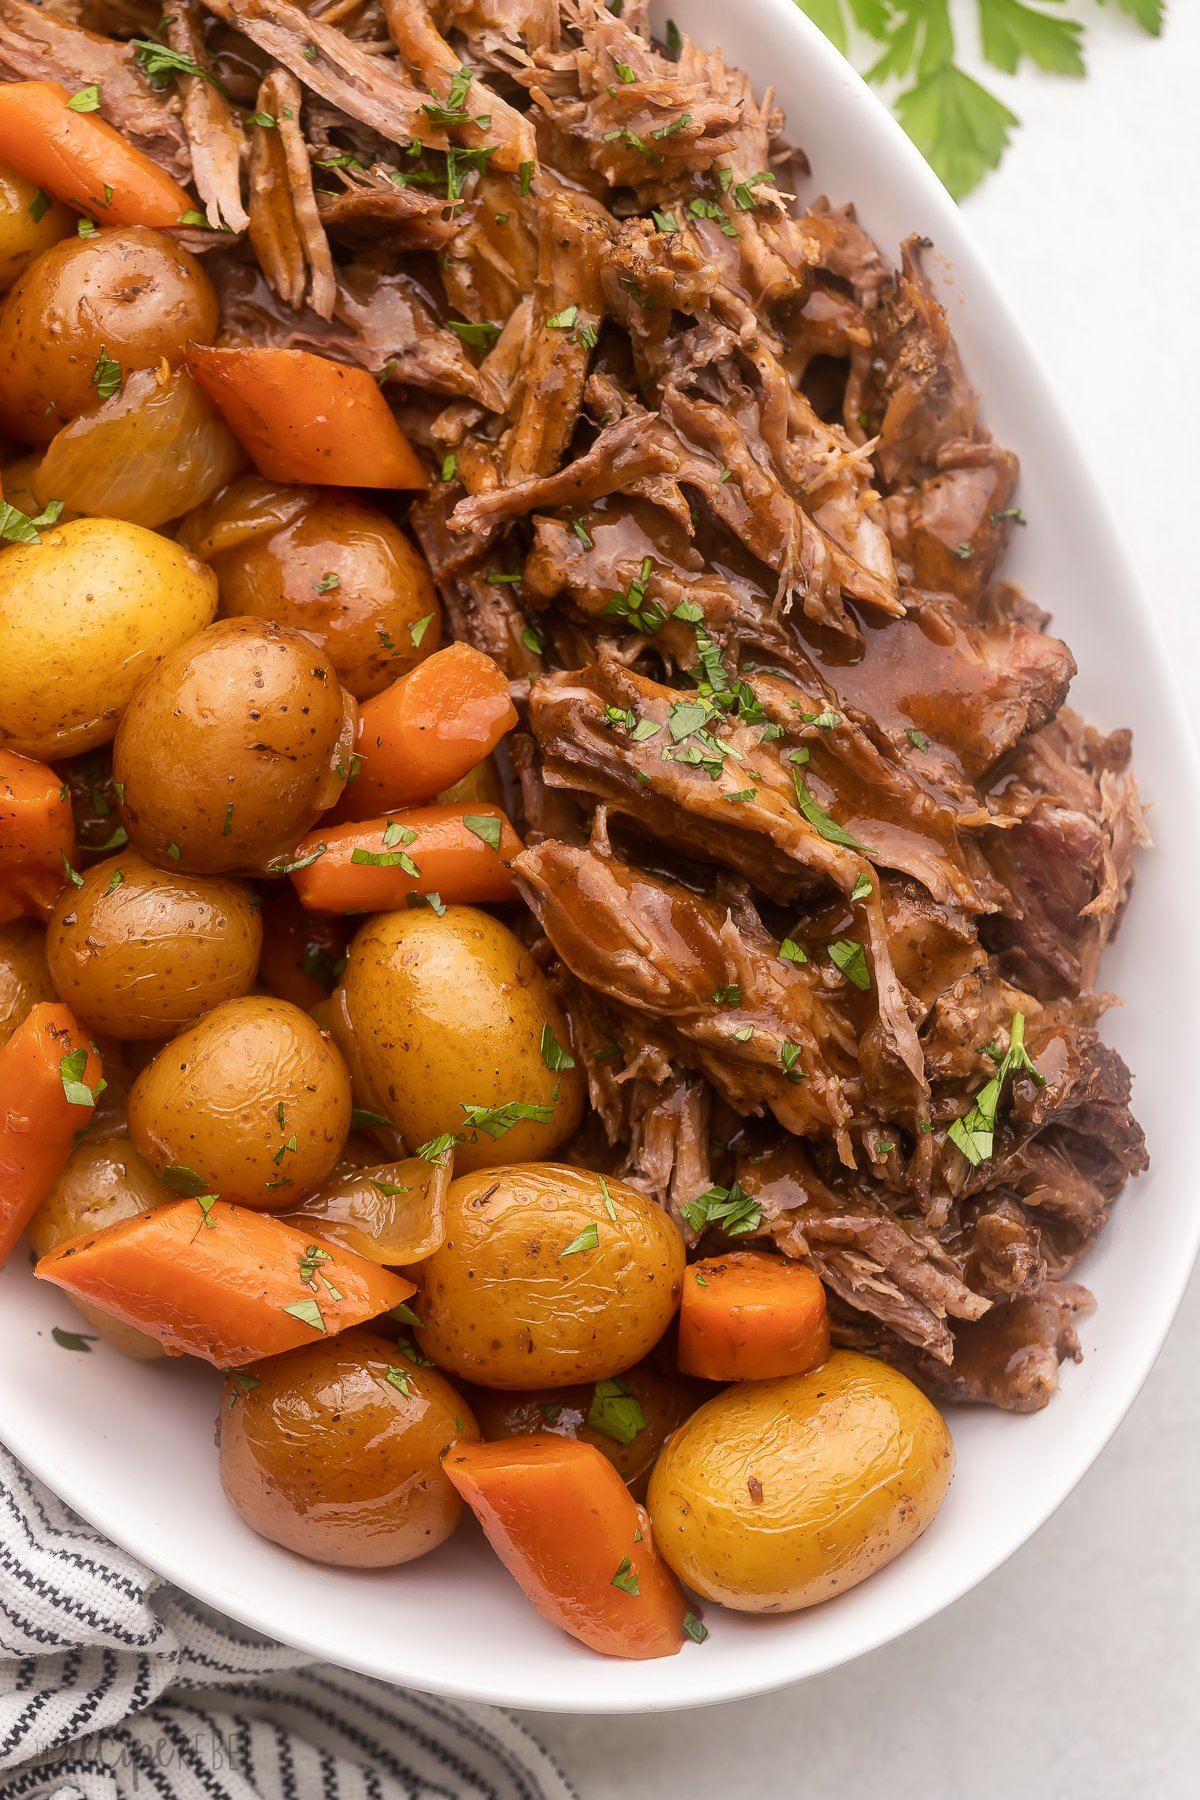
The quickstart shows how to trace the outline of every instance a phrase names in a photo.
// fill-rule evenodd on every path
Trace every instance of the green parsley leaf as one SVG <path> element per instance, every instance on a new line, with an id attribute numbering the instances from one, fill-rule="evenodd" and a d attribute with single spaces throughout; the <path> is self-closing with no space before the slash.
<path id="1" fill-rule="evenodd" d="M 183 1198 L 196 1198 L 210 1191 L 210 1184 L 193 1169 L 185 1165 L 169 1164 L 161 1171 L 160 1179 L 170 1192 Z"/>
<path id="2" fill-rule="evenodd" d="M 1013 1073 L 1028 1073 L 1039 1087 L 1045 1085 L 1045 1078 L 1037 1069 L 1025 1049 L 1024 1038 L 1025 1019 L 1023 1013 L 1016 1012 L 1010 1028 L 1010 1045 L 1000 1062 L 996 1075 L 979 1091 L 969 1112 L 951 1124 L 947 1136 L 974 1167 L 992 1156 L 997 1113 L 1005 1081 Z"/>
<path id="3" fill-rule="evenodd" d="M 393 1122 L 385 1116 L 363 1108 L 353 1108 L 351 1114 L 350 1126 L 351 1130 L 366 1130 L 375 1127 L 380 1127 L 390 1130 L 394 1129 Z"/>
<path id="4" fill-rule="evenodd" d="M 572 520 L 572 529 L 574 534 L 585 548 L 590 550 L 595 546 L 587 526 L 586 522 L 582 517 Z"/>
<path id="5" fill-rule="evenodd" d="M 261 1385 L 261 1380 L 240 1369 L 229 1370 L 229 1378 L 232 1385 L 227 1402 L 227 1407 L 231 1408 Z"/>
<path id="6" fill-rule="evenodd" d="M 673 19 L 667 19 L 666 24 L 666 34 L 665 39 L 667 50 L 672 56 L 677 57 L 682 47 L 683 39 L 679 28 Z"/>
<path id="7" fill-rule="evenodd" d="M 538 1402 L 538 1410 L 546 1421 L 551 1424 L 556 1423 L 563 1410 L 563 1403 L 548 1403 Z"/>
<path id="8" fill-rule="evenodd" d="M 402 1334 L 397 1339 L 397 1349 L 412 1365 L 419 1367 L 433 1367 L 433 1361 L 420 1350 L 410 1338 Z"/>
<path id="9" fill-rule="evenodd" d="M 543 1123 L 549 1122 L 553 1116 L 554 1104 L 541 1105 L 517 1101 L 511 1101 L 492 1108 L 459 1102 L 465 1115 L 464 1128 L 467 1133 L 482 1131 L 494 1140 L 502 1137 L 518 1123 L 527 1120 Z"/>
<path id="10" fill-rule="evenodd" d="M 863 992 L 871 988 L 871 976 L 864 947 L 861 943 L 850 939 L 839 939 L 828 945 L 829 957 L 851 983 Z"/>
<path id="11" fill-rule="evenodd" d="M 615 1574 L 611 1579 L 611 1585 L 634 1597 L 641 1597 L 637 1572 L 633 1568 L 630 1557 L 626 1556 L 622 1560 Z"/>
<path id="12" fill-rule="evenodd" d="M 228 91 L 210 72 L 185 55 L 158 41 L 133 38 L 129 42 L 136 58 L 154 87 L 163 88 L 168 84 L 171 74 L 182 74 L 205 81 L 228 99 Z"/>
<path id="13" fill-rule="evenodd" d="M 318 1301 L 311 1299 L 303 1299 L 285 1306 L 282 1310 L 322 1335 L 327 1335 L 327 1329 Z"/>
<path id="14" fill-rule="evenodd" d="M 1014 74 L 1023 58 L 1047 72 L 1081 76 L 1085 71 L 1080 45 L 1084 27 L 1077 22 L 1045 13 L 1018 0 L 988 0 L 978 9 L 983 53 L 988 61 L 1006 73 Z"/>
<path id="15" fill-rule="evenodd" d="M 81 1046 L 63 1055 L 59 1063 L 60 1077 L 65 1096 L 69 1104 L 92 1107 L 106 1084 L 102 1079 L 94 1090 L 82 1079 L 87 1066 L 88 1054 L 86 1047 Z"/>
<path id="16" fill-rule="evenodd" d="M 708 1628 L 704 1625 L 698 1616 L 688 1610 L 683 1617 L 683 1630 L 690 1639 L 698 1644 L 703 1643 L 709 1636 Z"/>
<path id="17" fill-rule="evenodd" d="M 449 327 L 463 342 L 472 347 L 489 351 L 500 336 L 501 327 L 489 321 L 473 322 L 449 320 Z"/>
<path id="18" fill-rule="evenodd" d="M 40 187 L 26 207 L 27 213 L 34 223 L 39 223 L 52 204 L 50 199 Z"/>
<path id="19" fill-rule="evenodd" d="M 718 1225 L 729 1235 L 738 1235 L 755 1230 L 761 1221 L 761 1206 L 744 1192 L 736 1178 L 729 1188 L 714 1185 L 680 1208 L 682 1215 L 692 1230 L 700 1235 L 709 1225 Z"/>
<path id="20" fill-rule="evenodd" d="M 578 304 L 571 304 L 546 319 L 546 328 L 553 329 L 569 330 L 578 324 L 580 310 Z"/>
<path id="21" fill-rule="evenodd" d="M 91 1344 L 99 1340 L 95 1335 L 74 1333 L 54 1325 L 51 1330 L 52 1339 L 58 1346 L 76 1352 L 90 1353 Z"/>
<path id="22" fill-rule="evenodd" d="M 535 170 L 535 165 L 531 160 L 519 163 L 519 170 L 520 192 L 522 196 L 527 195 L 530 191 Z"/>
<path id="23" fill-rule="evenodd" d="M 502 822 L 499 817 L 484 815 L 464 815 L 463 820 L 464 827 L 498 853 L 500 849 L 502 834 Z"/>
<path id="24" fill-rule="evenodd" d="M 645 1415 L 637 1398 L 621 1380 L 613 1378 L 596 1381 L 586 1421 L 587 1427 L 623 1446 L 628 1446 L 646 1425 Z"/>
<path id="25" fill-rule="evenodd" d="M 258 111 L 246 116 L 243 122 L 247 126 L 255 126 L 266 129 L 277 128 L 277 119 L 272 115 L 264 111 Z"/>
<path id="26" fill-rule="evenodd" d="M 801 1054 L 799 1047 L 786 1039 L 780 1047 L 780 1061 L 789 1083 L 797 1084 L 805 1079 L 804 1071 L 798 1067 Z"/>
<path id="27" fill-rule="evenodd" d="M 445 1132 L 418 1147 L 415 1154 L 423 1160 L 435 1165 L 443 1165 L 448 1155 L 462 1140 L 461 1134 Z"/>
<path id="28" fill-rule="evenodd" d="M 520 640 L 524 647 L 534 654 L 541 655 L 545 648 L 545 641 L 536 630 L 529 626 L 524 626 L 520 633 Z"/>
<path id="29" fill-rule="evenodd" d="M 106 400 L 120 393 L 123 382 L 123 373 L 120 363 L 108 357 L 106 349 L 103 345 L 91 377 L 91 383 L 96 387 L 100 400 Z"/>
<path id="30" fill-rule="evenodd" d="M 411 1397 L 412 1391 L 409 1378 L 407 1372 L 398 1366 L 388 1366 L 385 1378 L 387 1382 L 407 1397 Z"/>
<path id="31" fill-rule="evenodd" d="M 791 938 L 785 937 L 781 942 L 777 955 L 782 960 L 795 964 L 807 963 L 808 959 L 806 952 Z"/>
<path id="32" fill-rule="evenodd" d="M 457 456 L 455 452 L 451 451 L 444 456 L 441 468 L 441 479 L 444 483 L 448 483 L 455 479 L 457 472 Z"/>
<path id="33" fill-rule="evenodd" d="M 955 197 L 970 193 L 1002 159 L 1018 119 L 1003 103 L 953 63 L 945 62 L 936 67 L 896 99 L 895 110 L 901 124 Z"/>
<path id="34" fill-rule="evenodd" d="M 583 1251 L 597 1248 L 599 1241 L 599 1232 L 597 1223 L 590 1223 L 582 1229 L 575 1239 L 559 1254 L 558 1260 Z"/>
<path id="35" fill-rule="evenodd" d="M 396 1320 L 401 1323 L 407 1324 L 419 1329 L 424 1329 L 424 1323 L 406 1302 L 402 1302 L 390 1309 L 387 1316 Z"/>
<path id="36" fill-rule="evenodd" d="M 76 113 L 85 114 L 97 111 L 101 104 L 101 84 L 91 84 L 75 92 L 67 102 L 68 108 Z"/>
<path id="37" fill-rule="evenodd" d="M 873 889 L 873 885 L 869 877 L 865 873 L 858 875 L 850 896 L 852 902 L 856 903 L 871 896 Z"/>
<path id="38" fill-rule="evenodd" d="M 646 602 L 646 591 L 654 567 L 652 558 L 647 557 L 642 560 L 640 574 L 632 580 L 626 592 L 612 597 L 603 608 L 604 615 L 622 618 L 632 625 L 635 630 L 649 636 L 659 629 L 666 619 L 666 612 L 657 601 Z"/>
<path id="39" fill-rule="evenodd" d="M 803 815 L 823 839 L 844 846 L 867 856 L 873 856 L 873 852 L 863 845 L 827 815 L 812 796 L 798 765 L 793 765 L 793 778 L 797 802 Z"/>
<path id="40" fill-rule="evenodd" d="M 611 1221 L 615 1222 L 617 1217 L 616 1208 L 609 1189 L 605 1176 L 601 1174 L 598 1179 L 606 1212 Z"/>
<path id="41" fill-rule="evenodd" d="M 420 879 L 420 868 L 404 850 L 386 850 L 378 852 L 368 850 L 362 847 L 355 847 L 350 855 L 352 864 L 381 868 L 400 867 L 411 879 Z"/>
<path id="42" fill-rule="evenodd" d="M 106 888 L 104 898 L 112 894 L 118 886 L 122 884 L 124 880 L 123 873 L 119 867 L 114 871 L 108 887 Z"/>
<path id="43" fill-rule="evenodd" d="M 435 617 L 435 613 L 431 612 L 409 626 L 410 641 L 414 648 L 418 648 L 431 623 Z"/>
<path id="44" fill-rule="evenodd" d="M 0 502 L 0 539 L 11 542 L 36 544 L 40 542 L 40 532 L 56 524 L 64 506 L 64 501 L 50 501 L 39 516 L 30 517 L 18 508 L 6 502 Z"/>
<path id="45" fill-rule="evenodd" d="M 552 1025 L 548 1021 L 543 1024 L 540 1042 L 540 1054 L 547 1068 L 554 1072 L 572 1069 L 576 1066 L 574 1058 L 558 1043 Z"/>
<path id="46" fill-rule="evenodd" d="M 924 753 L 929 750 L 929 739 L 921 732 L 914 728 L 908 728 L 905 735 L 918 751 Z"/>
<path id="47" fill-rule="evenodd" d="M 338 590 L 341 584 L 339 575 L 335 573 L 326 573 L 314 586 L 316 593 L 323 595 Z"/>

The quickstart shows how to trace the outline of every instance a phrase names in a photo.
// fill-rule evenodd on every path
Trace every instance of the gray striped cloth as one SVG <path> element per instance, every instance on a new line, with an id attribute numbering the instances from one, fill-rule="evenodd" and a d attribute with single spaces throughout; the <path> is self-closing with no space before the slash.
<path id="1" fill-rule="evenodd" d="M 399 1690 L 324 1665 L 244 1630 L 171 1587 L 83 1522 L 0 1446 L 0 1800 L 576 1800 L 574 1792 L 539 1744 L 515 1720 L 499 1710 Z"/>

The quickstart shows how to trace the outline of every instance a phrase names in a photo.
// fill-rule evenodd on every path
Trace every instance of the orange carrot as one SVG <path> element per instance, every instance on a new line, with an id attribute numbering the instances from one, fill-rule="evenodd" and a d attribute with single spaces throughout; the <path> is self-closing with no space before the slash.
<path id="1" fill-rule="evenodd" d="M 827 1360 L 830 1342 L 825 1293 L 821 1282 L 808 1266 L 776 1256 L 746 1251 L 693 1263 L 685 1273 L 680 1313 L 677 1361 L 682 1372 L 722 1382 L 763 1379 L 804 1373 Z"/>
<path id="2" fill-rule="evenodd" d="M 47 918 L 65 883 L 76 849 L 72 810 L 65 783 L 47 764 L 0 748 L 0 924 L 24 915 Z"/>
<path id="3" fill-rule="evenodd" d="M 335 814 L 337 819 L 358 819 L 427 801 L 455 783 L 488 755 L 517 720 L 505 674 L 493 660 L 465 643 L 454 643 L 435 653 L 382 693 L 361 704 L 355 752 L 361 764 L 358 776 L 347 788 Z"/>
<path id="4" fill-rule="evenodd" d="M 545 1618 L 591 1648 L 610 1655 L 643 1660 L 677 1653 L 683 1642 L 685 1603 L 682 1591 L 654 1548 L 647 1514 L 634 1502 L 615 1467 L 592 1445 L 555 1435 L 531 1434 L 478 1444 L 457 1443 L 443 1460 L 442 1469 L 478 1518 L 496 1554 Z"/>
<path id="5" fill-rule="evenodd" d="M 348 367 L 311 352 L 273 347 L 213 348 L 191 344 L 187 352 L 188 368 L 211 403 L 220 411 L 264 477 L 273 481 L 373 488 L 414 489 L 428 487 L 428 473 L 398 425 L 375 379 L 363 369 Z"/>
<path id="6" fill-rule="evenodd" d="M 524 846 L 502 810 L 490 805 L 435 804 L 378 819 L 315 830 L 298 846 L 290 872 L 302 905 L 312 912 L 341 913 L 391 910 L 409 904 L 409 896 L 426 896 L 444 903 L 484 903 L 512 898 L 515 890 L 508 868 Z"/>
<path id="7" fill-rule="evenodd" d="M 109 226 L 175 227 L 196 205 L 186 191 L 155 163 L 97 114 L 71 110 L 68 90 L 55 81 L 25 81 L 0 86 L 0 159 L 57 199 Z"/>
<path id="8" fill-rule="evenodd" d="M 61 1245 L 39 1261 L 35 1273 L 157 1339 L 169 1354 L 192 1354 L 224 1368 L 278 1354 L 367 1321 L 401 1303 L 415 1291 L 412 1283 L 353 1253 L 268 1215 L 205 1196 L 174 1202 Z"/>
<path id="9" fill-rule="evenodd" d="M 102 1061 L 69 1009 L 58 1003 L 37 1003 L 0 1052 L 0 1268 L 6 1262 L 31 1216 L 53 1187 L 70 1153 L 76 1133 L 90 1124 L 96 1099 L 103 1086 Z"/>

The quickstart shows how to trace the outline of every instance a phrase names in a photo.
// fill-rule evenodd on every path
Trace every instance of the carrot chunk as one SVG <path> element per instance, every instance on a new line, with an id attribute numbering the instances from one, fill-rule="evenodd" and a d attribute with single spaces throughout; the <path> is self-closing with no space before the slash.
<path id="1" fill-rule="evenodd" d="M 271 1356 L 367 1321 L 401 1303 L 415 1291 L 413 1284 L 352 1252 L 317 1239 L 269 1215 L 206 1196 L 172 1203 L 61 1245 L 38 1262 L 35 1273 L 157 1339 L 169 1354 L 191 1354 L 224 1368 Z"/>
<path id="2" fill-rule="evenodd" d="M 804 1373 L 827 1359 L 830 1341 L 824 1287 L 808 1266 L 776 1256 L 746 1251 L 694 1263 L 686 1270 L 679 1319 L 678 1366 L 685 1373 L 723 1382 L 764 1379 Z"/>
<path id="3" fill-rule="evenodd" d="M 76 849 L 72 809 L 63 781 L 47 764 L 0 748 L 0 924 L 24 915 L 47 918 L 65 883 Z"/>
<path id="4" fill-rule="evenodd" d="M 96 113 L 72 110 L 68 90 L 55 81 L 29 81 L 0 85 L 0 160 L 59 200 L 111 226 L 176 227 L 195 205 L 189 194 L 163 170 Z"/>
<path id="5" fill-rule="evenodd" d="M 71 1152 L 76 1133 L 89 1125 L 103 1081 L 101 1060 L 69 1009 L 60 1004 L 38 1003 L 0 1051 L 0 1268 L 4 1265 L 34 1212 L 50 1191 Z"/>
<path id="6" fill-rule="evenodd" d="M 438 903 L 484 903 L 510 899 L 516 894 L 509 867 L 524 846 L 504 813 L 495 806 L 440 803 L 369 821 L 316 830 L 298 845 L 290 875 L 303 906 L 312 912 L 339 913 L 392 910 L 409 904 L 409 896 L 429 896 Z"/>
<path id="7" fill-rule="evenodd" d="M 364 818 L 427 801 L 454 784 L 488 755 L 517 720 L 505 674 L 493 660 L 465 643 L 454 643 L 439 651 L 361 706 L 355 752 L 361 764 L 357 778 L 348 786 L 335 815 L 339 820 Z"/>
<path id="8" fill-rule="evenodd" d="M 211 403 L 220 411 L 264 477 L 273 481 L 373 488 L 414 489 L 428 487 L 427 472 L 396 421 L 374 378 L 363 369 L 349 367 L 308 351 L 269 347 L 215 348 L 191 344 L 187 353 L 188 368 Z"/>
<path id="9" fill-rule="evenodd" d="M 478 1518 L 495 1552 L 539 1611 L 550 1622 L 593 1649 L 612 1656 L 644 1660 L 675 1654 L 684 1642 L 684 1594 L 653 1546 L 648 1516 L 631 1497 L 615 1467 L 592 1445 L 554 1435 L 532 1434 L 479 1444 L 457 1443 L 443 1461 L 444 1472 Z"/>

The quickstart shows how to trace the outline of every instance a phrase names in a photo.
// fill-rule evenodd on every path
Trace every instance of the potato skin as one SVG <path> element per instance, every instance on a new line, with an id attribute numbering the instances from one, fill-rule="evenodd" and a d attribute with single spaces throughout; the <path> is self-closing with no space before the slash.
<path id="1" fill-rule="evenodd" d="M 36 1254 L 40 1257 L 73 1238 L 146 1213 L 171 1198 L 149 1165 L 124 1134 L 112 1133 L 95 1140 L 89 1136 L 74 1149 L 55 1185 L 27 1225 L 27 1235 Z M 89 1302 L 72 1299 L 72 1303 L 100 1336 L 127 1354 L 145 1361 L 166 1355 L 157 1340 L 115 1318 Z"/>
<path id="2" fill-rule="evenodd" d="M 455 1150 L 457 1172 L 552 1155 L 576 1131 L 582 1118 L 584 1088 L 580 1070 L 550 1071 L 541 1055 L 542 1028 L 549 1022 L 560 1045 L 568 1043 L 565 1023 L 544 975 L 511 931 L 489 914 L 469 906 L 449 906 L 441 918 L 426 908 L 375 915 L 356 933 L 333 1005 L 332 1028 L 354 1075 L 359 1103 L 392 1119 L 412 1150 L 442 1133 L 461 1130 L 464 1104 L 492 1108 L 513 1101 L 554 1108 L 550 1120 L 521 1119 L 498 1139 L 479 1131 Z"/>
<path id="3" fill-rule="evenodd" d="M 58 1000 L 46 956 L 45 931 L 40 921 L 17 919 L 0 926 L 0 1048 L 7 1042 L 35 1004 Z"/>
<path id="4" fill-rule="evenodd" d="M 74 222 L 68 208 L 41 192 L 35 183 L 6 165 L 0 165 L 0 290 L 8 290 L 35 259 L 74 230 Z M 39 219 L 34 218 L 29 206 L 42 203 L 46 206 Z"/>
<path id="5" fill-rule="evenodd" d="M 317 489 L 305 510 L 271 534 L 258 535 L 212 557 L 211 564 L 219 580 L 221 616 L 248 616 L 272 621 L 303 632 L 333 665 L 343 685 L 360 701 L 380 692 L 439 647 L 441 639 L 440 607 L 429 570 L 414 546 L 381 510 L 351 493 Z"/>
<path id="6" fill-rule="evenodd" d="M 546 1433 L 565 1436 L 592 1444 L 612 1462 L 636 1498 L 643 1499 L 649 1475 L 666 1439 L 712 1392 L 711 1387 L 679 1374 L 650 1358 L 623 1372 L 618 1379 L 641 1407 L 644 1425 L 627 1444 L 587 1423 L 596 1393 L 595 1384 L 506 1393 L 473 1386 L 468 1395 L 485 1441 L 511 1436 Z"/>
<path id="7" fill-rule="evenodd" d="M 417 1337 L 423 1351 L 447 1371 L 486 1387 L 508 1390 L 565 1387 L 612 1376 L 637 1364 L 659 1340 L 678 1307 L 686 1255 L 679 1231 L 663 1211 L 634 1190 L 611 1178 L 605 1182 L 616 1218 L 610 1218 L 599 1176 L 561 1164 L 528 1164 L 476 1172 L 452 1181 L 447 1198 L 445 1243 L 410 1274 L 420 1287 L 412 1305 L 424 1323 Z M 597 1246 L 562 1254 L 589 1229 L 596 1234 Z"/>
<path id="8" fill-rule="evenodd" d="M 13 750 L 46 760 L 59 760 L 110 741 L 138 684 L 166 657 L 201 631 L 216 616 L 217 590 L 212 571 L 168 539 L 129 522 L 80 518 L 43 533 L 38 545 L 17 545 L 0 551 L 0 741 Z"/>
<path id="9" fill-rule="evenodd" d="M 129 848 L 87 870 L 81 888 L 67 887 L 58 900 L 47 929 L 47 958 L 58 993 L 88 1030 L 120 1039 L 162 1038 L 175 1035 L 224 1001 L 244 995 L 255 980 L 263 934 L 260 911 L 241 882 L 159 869 Z"/>
<path id="10" fill-rule="evenodd" d="M 39 256 L 12 288 L 0 309 L 0 426 L 20 442 L 44 447 L 63 424 L 102 403 L 93 377 L 102 351 L 125 372 L 157 366 L 164 358 L 173 366 L 182 361 L 187 342 L 210 343 L 217 331 L 218 307 L 214 288 L 195 257 L 158 232 L 141 226 L 104 230 L 92 238 L 69 237 Z"/>
<path id="11" fill-rule="evenodd" d="M 376 1332 L 355 1330 L 255 1364 L 249 1377 L 227 1379 L 218 1425 L 221 1482 L 228 1499 L 253 1531 L 316 1562 L 359 1568 L 385 1567 L 411 1561 L 442 1543 L 457 1526 L 463 1504 L 441 1469 L 440 1453 L 457 1440 L 478 1441 L 478 1431 L 469 1407 L 441 1374 L 409 1363 L 389 1339 Z M 407 1391 L 387 1379 L 392 1369 Z"/>
<path id="12" fill-rule="evenodd" d="M 284 1212 L 324 1179 L 339 1158 L 349 1131 L 351 1105 L 348 1073 L 340 1056 L 305 1013 L 286 1002 L 267 997 L 250 996 L 225 1002 L 168 1044 L 139 1073 L 129 1094 L 129 1136 L 159 1173 L 172 1164 L 197 1172 L 208 1190 L 243 1205 Z"/>
<path id="13" fill-rule="evenodd" d="M 887 1564 L 925 1530 L 942 1504 L 953 1472 L 954 1448 L 945 1422 L 929 1400 L 899 1370 L 857 1353 L 836 1350 L 824 1366 L 807 1374 L 731 1386 L 702 1407 L 670 1438 L 651 1475 L 647 1499 L 657 1547 L 675 1572 L 702 1596 L 743 1612 L 791 1612 L 842 1593 Z"/>
<path id="14" fill-rule="evenodd" d="M 120 815 L 134 845 L 158 865 L 205 873 L 260 870 L 288 854 L 342 793 L 353 747 L 357 708 L 325 660 L 301 634 L 251 620 L 221 620 L 165 658 L 138 690 L 121 723 L 114 751 L 114 776 L 125 786 Z"/>

